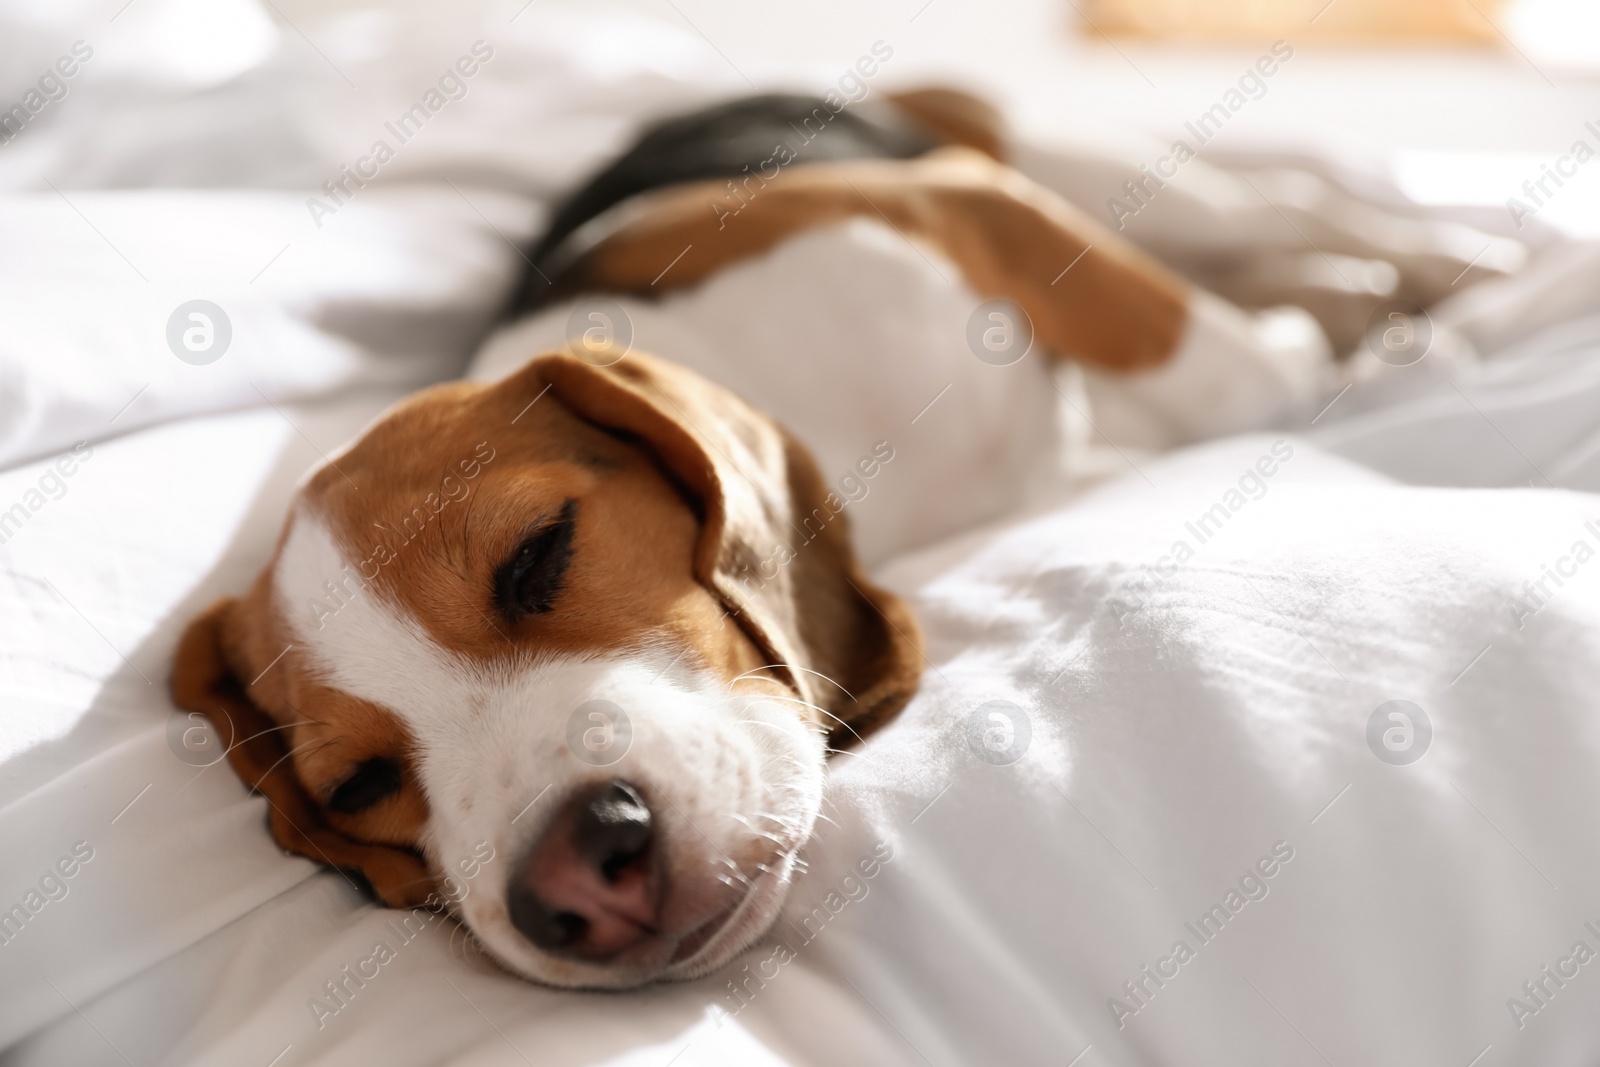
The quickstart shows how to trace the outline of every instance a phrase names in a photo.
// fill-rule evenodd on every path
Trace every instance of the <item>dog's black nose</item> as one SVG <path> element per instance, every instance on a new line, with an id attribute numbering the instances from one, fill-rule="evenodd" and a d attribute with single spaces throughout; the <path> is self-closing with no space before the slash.
<path id="1" fill-rule="evenodd" d="M 616 779 L 578 791 L 565 805 L 519 867 L 508 888 L 508 911 L 512 923 L 529 941 L 548 952 L 599 959 L 616 953 L 656 933 L 660 885 L 655 873 L 652 813 L 638 790 L 624 780 Z"/>

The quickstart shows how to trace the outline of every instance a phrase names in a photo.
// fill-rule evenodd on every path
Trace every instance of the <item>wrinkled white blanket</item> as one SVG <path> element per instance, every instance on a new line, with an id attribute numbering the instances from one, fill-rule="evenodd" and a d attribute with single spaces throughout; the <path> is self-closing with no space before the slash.
<path id="1" fill-rule="evenodd" d="M 477 36 L 467 23 L 375 58 L 319 37 L 331 61 L 360 84 L 391 86 L 393 106 L 362 110 L 248 33 L 153 80 L 132 45 L 105 45 L 67 96 L 0 153 L 0 219 L 10 256 L 0 267 L 0 517 L 20 503 L 0 556 L 0 1057 L 8 1064 L 905 1064 L 1578 1063 L 1600 1056 L 1600 921 L 1594 693 L 1600 680 L 1600 517 L 1593 250 L 1571 247 L 1506 283 L 1467 290 L 1434 314 L 1453 339 L 1443 358 L 1374 376 L 1297 426 L 1169 456 L 1107 452 L 1115 481 L 1030 517 L 1006 516 L 879 571 L 914 602 L 930 639 L 924 689 L 898 722 L 834 765 L 826 823 L 774 936 L 712 979 L 615 997 L 554 992 L 507 978 L 442 920 L 407 933 L 337 876 L 272 846 L 261 809 L 225 767 L 190 764 L 164 686 L 177 633 L 211 598 L 241 589 L 267 556 L 295 481 L 414 383 L 459 374 L 520 261 L 508 243 L 535 230 L 543 196 L 602 156 L 638 117 L 723 91 L 730 75 L 689 36 L 607 22 L 616 51 L 605 63 L 570 45 L 603 28 L 568 7 L 539 3 L 518 17 L 468 95 L 439 113 L 439 134 L 393 162 L 407 180 L 365 190 L 317 229 L 303 201 Z M 166 317 L 195 297 L 227 309 L 235 346 L 213 364 L 186 365 L 166 347 Z M 69 4 L 0 39 L 10 100 L 72 39 Z M 329 1018 L 308 1003 L 382 940 L 397 956 Z M 129 108 L 171 109 L 170 142 L 125 144 L 94 139 Z M 40 184 L 65 159 L 101 190 Z M 952 467 L 951 494 L 997 472 Z M 147 182 L 224 191 L 115 191 Z M 127 26 L 174 7 L 140 0 Z"/>
<path id="2" fill-rule="evenodd" d="M 1054 513 L 893 564 L 883 577 L 912 597 L 931 639 L 924 690 L 901 720 L 834 768 L 826 825 L 774 940 L 705 982 L 617 998 L 538 990 L 496 972 L 442 922 L 402 943 L 390 915 L 361 901 L 338 876 L 278 855 L 261 827 L 261 808 L 223 768 L 201 769 L 175 759 L 159 678 L 179 626 L 207 596 L 240 586 L 265 551 L 293 469 L 316 457 L 273 412 L 151 431 L 97 450 L 74 487 L 6 572 L 32 623 L 7 622 L 7 647 L 30 659 L 81 715 L 70 733 L 10 761 L 0 827 L 8 862 L 1 901 L 65 885 L 0 951 L 7 1040 L 31 1033 L 12 1063 L 115 1062 L 215 1062 L 331 1063 L 518 1062 L 514 1049 L 553 1064 L 681 1062 L 1062 1062 L 1091 1044 L 1106 1063 L 1303 1062 L 1321 1052 L 1337 1062 L 1408 1063 L 1445 1053 L 1466 1060 L 1491 1043 L 1522 1063 L 1597 1044 L 1586 967 L 1559 989 L 1539 972 L 1596 945 L 1596 818 L 1594 684 L 1600 677 L 1600 503 L 1565 492 L 1408 489 L 1334 459 L 1300 438 L 1245 437 L 1167 459 Z M 160 504 L 171 525 L 136 522 L 96 554 L 98 524 L 158 510 L 137 500 L 138 469 L 164 455 L 223 449 L 261 459 L 251 479 L 215 462 L 196 463 Z M 400 955 L 321 1027 L 309 1001 L 381 939 Z M 1412 701 L 1412 742 L 1426 753 L 1412 765 L 1386 763 L 1369 722 L 1390 700 Z M 71 878 L 40 885 L 79 841 L 94 854 Z M 1521 985 L 1544 980 L 1552 994 L 1543 1007 Z M 7 492 L 33 476 L 27 467 L 0 478 Z M 61 566 L 80 556 L 97 560 L 88 575 Z M 324 414 L 359 423 L 361 404 Z"/>

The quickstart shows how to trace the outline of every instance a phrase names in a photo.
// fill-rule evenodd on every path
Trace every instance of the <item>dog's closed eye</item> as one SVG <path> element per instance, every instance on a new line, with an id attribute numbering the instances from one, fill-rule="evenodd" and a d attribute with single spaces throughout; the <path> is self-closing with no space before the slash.
<path id="1" fill-rule="evenodd" d="M 401 773 L 395 761 L 383 758 L 373 758 L 362 762 L 351 776 L 346 779 L 334 790 L 327 803 L 329 810 L 343 814 L 355 814 L 370 808 L 401 788 Z"/>
<path id="2" fill-rule="evenodd" d="M 566 500 L 555 522 L 544 526 L 525 539 L 511 557 L 498 568 L 495 577 L 495 602 L 502 615 L 513 623 L 528 615 L 549 612 L 562 586 L 571 559 L 578 501 Z"/>

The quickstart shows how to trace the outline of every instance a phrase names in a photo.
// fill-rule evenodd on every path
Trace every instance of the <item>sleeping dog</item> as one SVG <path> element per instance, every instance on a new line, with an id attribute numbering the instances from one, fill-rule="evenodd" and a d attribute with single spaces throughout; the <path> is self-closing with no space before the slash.
<path id="1" fill-rule="evenodd" d="M 459 920 L 510 971 L 558 986 L 617 988 L 708 973 L 750 944 L 775 918 L 822 803 L 826 756 L 887 723 L 915 692 L 924 663 L 916 620 L 904 601 L 870 581 L 854 543 L 836 472 L 897 484 L 904 505 L 872 535 L 871 559 L 1017 505 L 996 466 L 1052 453 L 1059 415 L 1051 361 L 1064 357 L 1128 377 L 1127 395 L 1181 420 L 1270 407 L 1304 388 L 1317 354 L 1261 346 L 1244 314 L 1208 298 L 1001 161 L 994 115 L 971 97 L 934 89 L 845 113 L 804 97 L 756 97 L 659 124 L 565 205 L 532 253 L 513 324 L 495 337 L 472 380 L 435 386 L 400 403 L 300 485 L 273 556 L 252 586 L 195 619 L 179 644 L 172 682 L 176 704 L 211 716 L 242 779 L 266 798 L 271 835 L 284 848 L 362 877 L 391 908 L 449 901 Z M 634 351 L 611 336 L 562 344 L 564 327 L 593 293 L 628 303 L 639 330 L 670 301 L 740 301 L 765 285 L 802 297 L 806 282 L 867 290 L 908 343 L 822 344 L 797 368 L 742 342 L 736 356 L 656 330 L 672 361 Z M 903 387 L 933 365 L 961 418 L 912 447 L 869 441 L 874 426 L 920 420 Z M 1035 358 L 992 360 L 965 346 L 963 328 L 983 301 L 1003 301 L 1031 336 Z M 841 445 L 816 429 L 819 409 L 850 407 L 865 438 Z M 459 864 L 494 857 L 470 893 L 448 892 Z M 970 492 L 949 492 L 959 471 L 975 471 Z M 736 381 L 762 396 L 759 408 L 726 387 Z M 827 392 L 852 381 L 853 407 Z M 833 306 L 807 312 L 825 328 Z"/>

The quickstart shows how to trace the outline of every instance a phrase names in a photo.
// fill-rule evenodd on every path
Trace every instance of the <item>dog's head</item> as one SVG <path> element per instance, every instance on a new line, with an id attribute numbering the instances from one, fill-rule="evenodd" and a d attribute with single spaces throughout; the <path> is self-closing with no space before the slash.
<path id="1" fill-rule="evenodd" d="M 849 546 L 845 517 L 806 453 L 777 426 L 730 394 L 680 368 L 635 353 L 606 368 L 566 355 L 543 356 L 501 383 L 440 385 L 403 402 L 302 484 L 271 562 L 244 597 L 222 601 L 190 625 L 179 646 L 172 684 L 177 704 L 213 718 L 239 775 L 268 799 L 272 834 L 285 848 L 362 875 L 389 906 L 448 905 L 502 964 L 528 977 L 564 986 L 618 987 L 709 972 L 759 936 L 775 916 L 820 806 L 827 745 L 849 742 L 897 712 L 917 685 L 917 626 L 903 602 L 866 582 Z"/>

